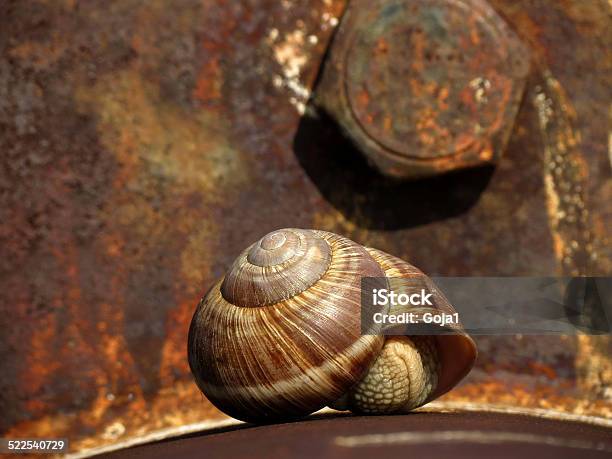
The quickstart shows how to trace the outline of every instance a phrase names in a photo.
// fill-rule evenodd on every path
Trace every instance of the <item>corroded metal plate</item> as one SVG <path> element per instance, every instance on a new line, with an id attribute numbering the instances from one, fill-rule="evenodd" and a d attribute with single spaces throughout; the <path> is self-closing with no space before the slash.
<path id="1" fill-rule="evenodd" d="M 313 117 L 307 105 L 328 44 L 346 6 L 344 1 L 183 1 L 94 1 L 0 1 L 0 430 L 3 436 L 69 436 L 74 451 L 184 432 L 228 420 L 199 393 L 187 366 L 186 347 L 189 322 L 199 299 L 249 243 L 280 227 L 317 228 L 334 232 L 408 260 L 429 275 L 546 275 L 609 274 L 612 270 L 610 234 L 612 191 L 609 154 L 610 22 L 608 1 L 490 1 L 533 52 L 537 63 L 498 168 L 412 183 L 398 183 L 379 177 L 323 116 Z M 473 373 L 444 399 L 458 403 L 498 404 L 612 418 L 612 343 L 609 337 L 477 337 L 480 356 Z"/>

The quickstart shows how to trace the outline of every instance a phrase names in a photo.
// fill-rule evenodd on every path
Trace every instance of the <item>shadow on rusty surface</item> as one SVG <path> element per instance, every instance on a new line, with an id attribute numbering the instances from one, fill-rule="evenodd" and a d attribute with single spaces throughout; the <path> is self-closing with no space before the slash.
<path id="1" fill-rule="evenodd" d="M 313 116 L 304 116 L 299 124 L 294 141 L 294 151 L 304 170 L 325 198 L 349 220 L 359 227 L 376 230 L 398 230 L 431 223 L 460 215 L 476 203 L 493 175 L 494 167 L 488 166 L 451 173 L 442 176 L 412 181 L 400 180 L 384 176 L 370 166 L 363 155 L 347 137 L 343 135 L 335 122 L 323 112 Z"/>

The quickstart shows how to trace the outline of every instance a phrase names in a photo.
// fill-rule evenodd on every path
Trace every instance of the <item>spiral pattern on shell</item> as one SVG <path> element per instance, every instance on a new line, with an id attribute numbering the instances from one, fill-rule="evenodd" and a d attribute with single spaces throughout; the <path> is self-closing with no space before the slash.
<path id="1" fill-rule="evenodd" d="M 192 321 L 189 337 L 189 361 L 198 386 L 219 409 L 235 417 L 246 420 L 272 419 L 307 414 L 323 407 L 338 398 L 361 378 L 384 343 L 383 336 L 361 335 L 360 310 L 360 280 L 362 276 L 384 277 L 383 271 L 363 247 L 341 236 L 321 231 L 287 229 L 271 233 L 244 251 L 238 258 L 225 278 L 214 286 L 200 303 Z"/>
<path id="2" fill-rule="evenodd" d="M 293 229 L 275 231 L 267 235 L 244 251 L 236 260 L 225 277 L 221 286 L 221 293 L 228 302 L 237 306 L 247 307 L 266 306 L 292 297 L 306 290 L 322 277 L 330 266 L 332 253 L 330 245 L 323 237 L 313 237 L 312 233 L 302 230 Z"/>

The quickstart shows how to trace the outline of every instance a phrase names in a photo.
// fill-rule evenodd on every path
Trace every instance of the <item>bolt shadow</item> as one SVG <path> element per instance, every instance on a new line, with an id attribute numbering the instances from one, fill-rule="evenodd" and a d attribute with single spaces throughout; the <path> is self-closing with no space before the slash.
<path id="1" fill-rule="evenodd" d="M 430 178 L 413 181 L 400 180 L 386 177 L 370 166 L 357 147 L 342 133 L 340 128 L 331 117 L 321 110 L 314 115 L 309 114 L 302 117 L 295 136 L 293 146 L 296 157 L 307 174 L 323 195 L 345 218 L 362 228 L 381 230 L 394 230 L 412 227 L 450 218 L 463 213 L 475 204 L 491 179 L 495 167 L 488 166 L 464 170 Z"/>

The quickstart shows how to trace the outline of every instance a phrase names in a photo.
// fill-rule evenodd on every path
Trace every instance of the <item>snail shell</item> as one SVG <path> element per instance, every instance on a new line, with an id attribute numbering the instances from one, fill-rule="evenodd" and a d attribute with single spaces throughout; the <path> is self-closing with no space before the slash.
<path id="1" fill-rule="evenodd" d="M 470 370 L 476 355 L 475 345 L 459 328 L 456 335 L 429 337 L 390 337 L 361 333 L 361 277 L 381 278 L 399 276 L 428 279 L 414 267 L 381 251 L 364 247 L 342 236 L 318 230 L 282 229 L 268 234 L 245 250 L 236 260 L 225 277 L 212 287 L 199 304 L 191 323 L 188 346 L 189 364 L 198 386 L 210 401 L 221 410 L 238 419 L 260 422 L 306 415 L 326 405 L 366 413 L 380 413 L 412 409 L 449 390 Z"/>

